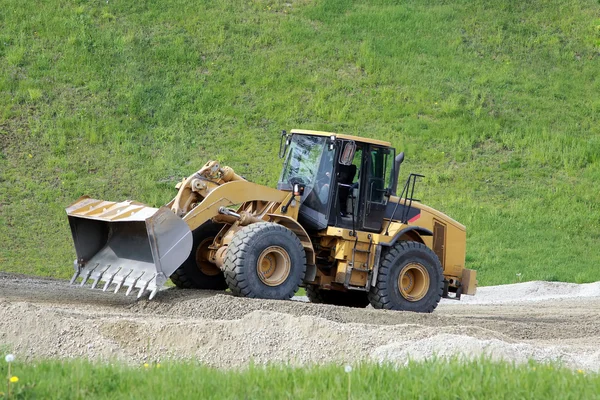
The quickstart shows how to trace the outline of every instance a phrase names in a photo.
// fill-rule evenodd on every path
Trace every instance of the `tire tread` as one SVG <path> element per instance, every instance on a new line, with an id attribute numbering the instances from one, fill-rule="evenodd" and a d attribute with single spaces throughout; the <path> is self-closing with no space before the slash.
<path id="1" fill-rule="evenodd" d="M 374 308 L 381 309 L 398 309 L 397 305 L 395 305 L 389 297 L 388 278 L 394 265 L 394 261 L 398 259 L 402 254 L 414 250 L 422 251 L 426 253 L 436 261 L 434 268 L 439 268 L 441 278 L 437 284 L 436 292 L 431 297 L 423 308 L 419 312 L 431 313 L 437 306 L 443 294 L 443 271 L 437 255 L 428 247 L 422 243 L 411 241 L 401 241 L 393 245 L 385 254 L 379 266 L 376 284 L 371 287 L 368 295 L 370 303 Z"/>
<path id="2" fill-rule="evenodd" d="M 245 256 L 250 250 L 250 245 L 254 239 L 259 237 L 267 232 L 274 231 L 281 235 L 287 236 L 290 241 L 301 250 L 302 260 L 302 265 L 301 278 L 296 282 L 294 290 L 287 294 L 284 299 L 290 299 L 298 289 L 306 271 L 306 257 L 304 249 L 298 237 L 289 229 L 279 224 L 268 222 L 259 222 L 247 226 L 238 231 L 233 238 L 227 250 L 224 262 L 224 273 L 225 279 L 232 293 L 237 296 L 255 298 L 260 297 L 258 293 L 250 287 L 248 283 L 244 266 Z"/>

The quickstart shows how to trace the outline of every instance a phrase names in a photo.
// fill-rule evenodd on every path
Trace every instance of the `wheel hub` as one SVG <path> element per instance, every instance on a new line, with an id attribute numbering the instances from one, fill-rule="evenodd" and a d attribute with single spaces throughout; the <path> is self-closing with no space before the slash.
<path id="1" fill-rule="evenodd" d="M 206 238 L 197 246 L 195 257 L 196 265 L 200 271 L 204 274 L 208 276 L 213 276 L 217 275 L 222 272 L 216 265 L 209 261 L 210 257 L 209 258 L 210 251 L 209 247 L 215 238 Z"/>
<path id="2" fill-rule="evenodd" d="M 429 274 L 424 266 L 418 263 L 410 263 L 403 267 L 398 278 L 398 287 L 401 295 L 407 300 L 413 302 L 421 300 L 426 295 L 430 285 L 430 281 Z"/>
<path id="3" fill-rule="evenodd" d="M 257 269 L 258 278 L 265 284 L 269 286 L 277 286 L 284 282 L 289 276 L 291 268 L 291 262 L 290 257 L 286 250 L 279 246 L 270 246 L 263 251 L 258 258 L 256 270 Z"/>

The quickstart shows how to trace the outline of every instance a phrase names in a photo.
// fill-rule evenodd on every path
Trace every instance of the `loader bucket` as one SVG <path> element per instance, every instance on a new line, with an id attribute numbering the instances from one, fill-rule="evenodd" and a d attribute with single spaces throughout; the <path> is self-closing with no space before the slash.
<path id="1" fill-rule="evenodd" d="M 126 295 L 130 294 L 132 290 L 139 289 L 138 299 L 148 290 L 152 299 L 171 275 L 187 258 L 191 251 L 193 239 L 188 225 L 167 207 L 153 208 L 136 202 L 128 201 L 118 203 L 92 199 L 85 195 L 66 209 L 72 234 L 77 257 L 74 263 L 75 271 L 71 284 L 81 278 L 81 286 L 91 280 L 93 289 L 103 282 L 102 288 L 106 292 L 113 284 L 115 294 L 123 287 L 127 288 Z"/>

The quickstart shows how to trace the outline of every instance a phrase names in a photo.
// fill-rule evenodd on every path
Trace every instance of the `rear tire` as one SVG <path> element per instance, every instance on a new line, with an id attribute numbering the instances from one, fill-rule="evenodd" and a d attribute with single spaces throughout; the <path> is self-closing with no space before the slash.
<path id="1" fill-rule="evenodd" d="M 192 250 L 188 258 L 170 277 L 173 283 L 179 288 L 194 289 L 219 290 L 225 290 L 227 286 L 224 275 L 216 265 L 208 261 L 206 256 L 207 250 L 207 246 L 211 244 L 214 238 L 219 232 L 223 225 L 214 223 L 208 221 L 193 231 L 193 245 Z"/>
<path id="2" fill-rule="evenodd" d="M 371 287 L 368 297 L 374 308 L 407 311 L 430 313 L 436 308 L 443 294 L 443 272 L 441 264 L 436 254 L 424 244 L 411 241 L 402 241 L 388 249 L 381 262 L 378 270 L 376 284 Z"/>
<path id="3" fill-rule="evenodd" d="M 368 306 L 370 302 L 369 301 L 367 292 L 359 291 L 348 291 L 346 292 L 334 290 L 324 290 L 315 285 L 306 285 L 306 295 L 311 303 L 329 304 L 333 305 L 360 308 L 364 308 Z"/>
<path id="4" fill-rule="evenodd" d="M 267 222 L 260 222 L 246 226 L 235 234 L 227 250 L 224 263 L 225 280 L 234 295 L 245 297 L 271 299 L 290 299 L 296 292 L 305 275 L 306 269 L 306 258 L 304 249 L 298 237 L 290 230 L 281 225 Z"/>

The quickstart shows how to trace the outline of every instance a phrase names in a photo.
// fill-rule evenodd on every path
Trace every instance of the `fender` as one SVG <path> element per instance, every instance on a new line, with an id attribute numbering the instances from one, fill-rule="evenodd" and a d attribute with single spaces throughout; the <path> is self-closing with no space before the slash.
<path id="1" fill-rule="evenodd" d="M 416 226 L 409 226 L 396 233 L 394 237 L 391 241 L 387 243 L 381 242 L 380 244 L 387 247 L 392 246 L 396 243 L 401 236 L 409 232 L 414 232 L 421 236 L 433 236 L 433 232 L 428 229 L 422 227 Z"/>
<path id="2" fill-rule="evenodd" d="M 372 271 L 372 275 L 371 286 L 376 285 L 378 272 L 382 250 L 382 246 L 389 247 L 394 245 L 399 239 L 403 235 L 407 233 L 413 232 L 421 236 L 433 236 L 433 233 L 429 230 L 425 228 L 417 226 L 409 226 L 396 233 L 393 239 L 388 243 L 381 242 L 376 246 L 375 259 L 374 267 Z"/>
<path id="3" fill-rule="evenodd" d="M 315 279 L 317 270 L 316 267 L 316 261 L 314 249 L 310 237 L 304 228 L 294 219 L 290 217 L 278 214 L 267 214 L 273 222 L 275 222 L 289 229 L 297 235 L 303 246 L 306 254 L 306 271 L 304 281 L 307 282 L 311 282 Z"/>

